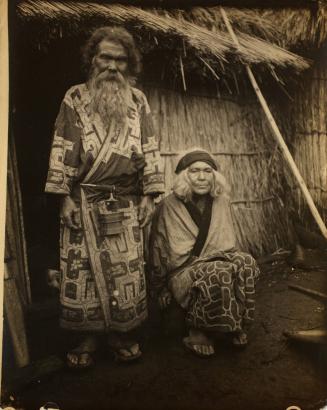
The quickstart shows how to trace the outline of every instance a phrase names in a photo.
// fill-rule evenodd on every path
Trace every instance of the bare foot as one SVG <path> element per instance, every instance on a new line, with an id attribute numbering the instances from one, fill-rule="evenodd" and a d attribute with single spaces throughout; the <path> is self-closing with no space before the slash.
<path id="1" fill-rule="evenodd" d="M 184 345 L 190 350 L 196 354 L 200 356 L 210 356 L 215 353 L 213 341 L 204 333 L 198 329 L 194 328 L 190 328 L 189 332 L 189 336 L 184 338 L 183 341 Z"/>

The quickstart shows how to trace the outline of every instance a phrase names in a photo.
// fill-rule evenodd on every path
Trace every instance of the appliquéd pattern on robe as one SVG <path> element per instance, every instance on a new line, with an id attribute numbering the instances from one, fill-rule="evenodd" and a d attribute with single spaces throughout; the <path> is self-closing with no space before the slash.
<path id="1" fill-rule="evenodd" d="M 63 101 L 55 124 L 54 137 L 50 157 L 50 162 L 45 192 L 65 194 L 70 194 L 73 186 L 90 169 L 96 158 L 108 131 L 104 126 L 98 114 L 90 115 L 90 95 L 85 83 L 73 87 L 68 90 Z M 108 157 L 104 158 L 97 172 L 102 180 L 110 179 L 107 183 L 119 185 L 120 181 L 126 186 L 129 182 L 134 186 L 137 180 L 140 187 L 140 194 L 164 193 L 164 179 L 163 166 L 159 151 L 159 144 L 158 139 L 154 132 L 150 109 L 145 96 L 140 90 L 132 88 L 132 98 L 129 104 L 126 123 L 122 127 L 117 125 L 110 142 L 111 148 L 108 152 Z M 140 173 L 137 169 L 131 157 L 133 152 L 132 148 L 136 148 L 138 152 L 144 154 L 146 165 Z"/>
<path id="2" fill-rule="evenodd" d="M 141 113 L 141 135 L 142 151 L 145 157 L 146 166 L 143 171 L 143 193 L 146 194 L 158 192 L 164 192 L 164 180 L 163 165 L 159 150 L 159 142 L 157 137 L 155 134 L 153 121 L 149 105 L 144 94 L 137 89 L 137 98 L 141 103 L 138 109 Z"/>
<path id="3" fill-rule="evenodd" d="M 78 123 L 78 118 L 70 99 L 66 96 L 61 105 L 60 110 L 55 123 L 54 135 L 50 157 L 48 174 L 45 191 L 62 194 L 70 194 L 74 182 L 77 178 L 80 164 L 80 154 L 82 130 Z"/>
<path id="4" fill-rule="evenodd" d="M 95 233 L 94 239 L 97 243 L 93 252 L 95 259 L 90 263 L 87 246 L 83 230 L 71 230 L 62 223 L 61 230 L 61 271 L 62 277 L 60 298 L 61 302 L 61 314 L 60 323 L 62 328 L 84 331 L 102 331 L 108 327 L 113 330 L 122 331 L 127 331 L 140 325 L 147 318 L 146 286 L 143 259 L 143 245 L 142 232 L 137 221 L 137 211 L 132 202 L 126 200 L 120 202 L 112 213 L 115 214 L 119 213 L 123 214 L 123 228 L 121 232 L 104 239 L 99 232 Z M 103 307 L 100 299 L 101 293 L 106 295 L 107 314 L 110 320 L 106 323 Z M 96 204 L 89 204 L 89 209 L 94 226 L 96 226 Z M 91 267 L 95 262 L 97 275 L 101 274 L 102 284 L 98 287 Z"/>

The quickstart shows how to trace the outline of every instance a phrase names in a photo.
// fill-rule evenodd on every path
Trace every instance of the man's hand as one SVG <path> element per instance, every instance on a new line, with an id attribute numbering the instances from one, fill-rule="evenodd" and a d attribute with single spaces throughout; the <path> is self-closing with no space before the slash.
<path id="1" fill-rule="evenodd" d="M 134 165 L 137 170 L 138 171 L 142 170 L 146 165 L 145 157 L 143 153 L 138 153 L 137 147 L 134 145 L 133 144 L 131 148 L 132 152 L 131 158 L 134 162 Z"/>
<path id="2" fill-rule="evenodd" d="M 169 304 L 170 304 L 172 299 L 172 295 L 170 291 L 166 288 L 164 288 L 160 293 L 158 298 L 158 302 L 161 309 L 163 309 L 167 308 Z"/>
<path id="3" fill-rule="evenodd" d="M 147 195 L 142 198 L 142 199 L 139 205 L 139 213 L 138 217 L 140 224 L 140 228 L 142 228 L 146 226 L 151 220 L 154 210 L 155 207 L 153 198 L 151 196 Z"/>
<path id="4" fill-rule="evenodd" d="M 76 205 L 72 198 L 68 195 L 62 199 L 61 210 L 61 214 L 63 218 L 64 222 L 69 228 L 76 229 L 80 229 L 80 222 L 77 217 L 79 212 L 79 210 Z"/>

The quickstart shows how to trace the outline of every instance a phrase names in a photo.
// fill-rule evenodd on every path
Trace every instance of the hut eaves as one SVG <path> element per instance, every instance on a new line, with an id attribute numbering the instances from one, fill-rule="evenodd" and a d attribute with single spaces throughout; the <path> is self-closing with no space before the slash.
<path id="1" fill-rule="evenodd" d="M 306 7 L 291 8 L 287 6 L 287 2 L 285 2 L 285 7 L 276 9 L 266 8 L 242 8 L 230 7 L 225 9 L 234 28 L 242 32 L 263 38 L 281 46 L 289 48 L 305 47 L 309 48 L 319 48 L 326 42 L 327 36 L 327 3 L 319 2 L 314 9 Z M 218 7 L 193 7 L 191 10 L 182 12 L 184 18 L 197 24 L 202 25 L 212 30 L 215 29 L 224 30 L 225 26 Z"/>
<path id="2" fill-rule="evenodd" d="M 90 18 L 103 17 L 110 23 L 127 23 L 138 31 L 146 31 L 155 35 L 156 33 L 181 38 L 190 47 L 196 50 L 199 55 L 207 55 L 225 63 L 230 59 L 236 57 L 242 61 L 250 64 L 263 63 L 270 67 L 279 66 L 302 70 L 308 68 L 309 62 L 305 59 L 269 41 L 263 39 L 253 33 L 244 33 L 239 29 L 237 33 L 240 43 L 240 47 L 236 48 L 226 30 L 218 24 L 211 24 L 207 14 L 207 24 L 195 15 L 200 12 L 194 9 L 189 15 L 180 10 L 170 11 L 155 9 L 143 9 L 138 7 L 130 6 L 84 2 L 58 2 L 39 0 L 29 0 L 17 5 L 18 15 L 26 21 L 41 20 L 56 22 L 61 25 L 70 24 L 75 21 L 81 24 L 73 25 L 77 31 L 80 25 L 80 30 L 85 26 L 81 23 Z M 271 31 L 272 23 L 261 24 L 261 31 Z M 210 12 L 211 16 L 219 15 L 213 10 L 202 9 L 202 17 Z M 259 14 L 251 14 L 252 20 L 261 21 Z"/>

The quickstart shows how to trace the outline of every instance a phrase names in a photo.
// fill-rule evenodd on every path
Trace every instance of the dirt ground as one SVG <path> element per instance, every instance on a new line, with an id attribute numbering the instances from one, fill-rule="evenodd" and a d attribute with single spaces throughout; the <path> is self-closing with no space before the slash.
<path id="1" fill-rule="evenodd" d="M 306 269 L 293 268 L 283 261 L 261 265 L 262 274 L 257 286 L 257 296 L 256 319 L 249 335 L 250 343 L 245 350 L 240 351 L 232 347 L 226 338 L 219 338 L 216 342 L 216 355 L 209 359 L 199 358 L 186 351 L 181 344 L 180 319 L 175 315 L 167 315 L 161 320 L 155 311 L 143 334 L 142 343 L 143 357 L 137 362 L 125 365 L 116 363 L 110 355 L 102 354 L 95 367 L 82 373 L 72 372 L 63 367 L 58 371 L 39 379 L 12 393 L 15 406 L 28 410 L 33 410 L 50 401 L 57 403 L 61 410 L 112 409 L 151 409 L 241 410 L 249 409 L 284 410 L 291 405 L 298 406 L 301 410 L 322 409 L 327 403 L 327 345 L 301 342 L 291 342 L 283 335 L 284 331 L 324 328 L 326 302 L 287 288 L 289 282 L 324 292 L 327 288 L 327 253 L 306 250 Z M 29 327 L 29 338 L 31 343 L 33 360 L 41 359 L 53 354 L 63 358 L 65 350 L 72 340 L 59 332 L 55 317 L 41 319 Z"/>

